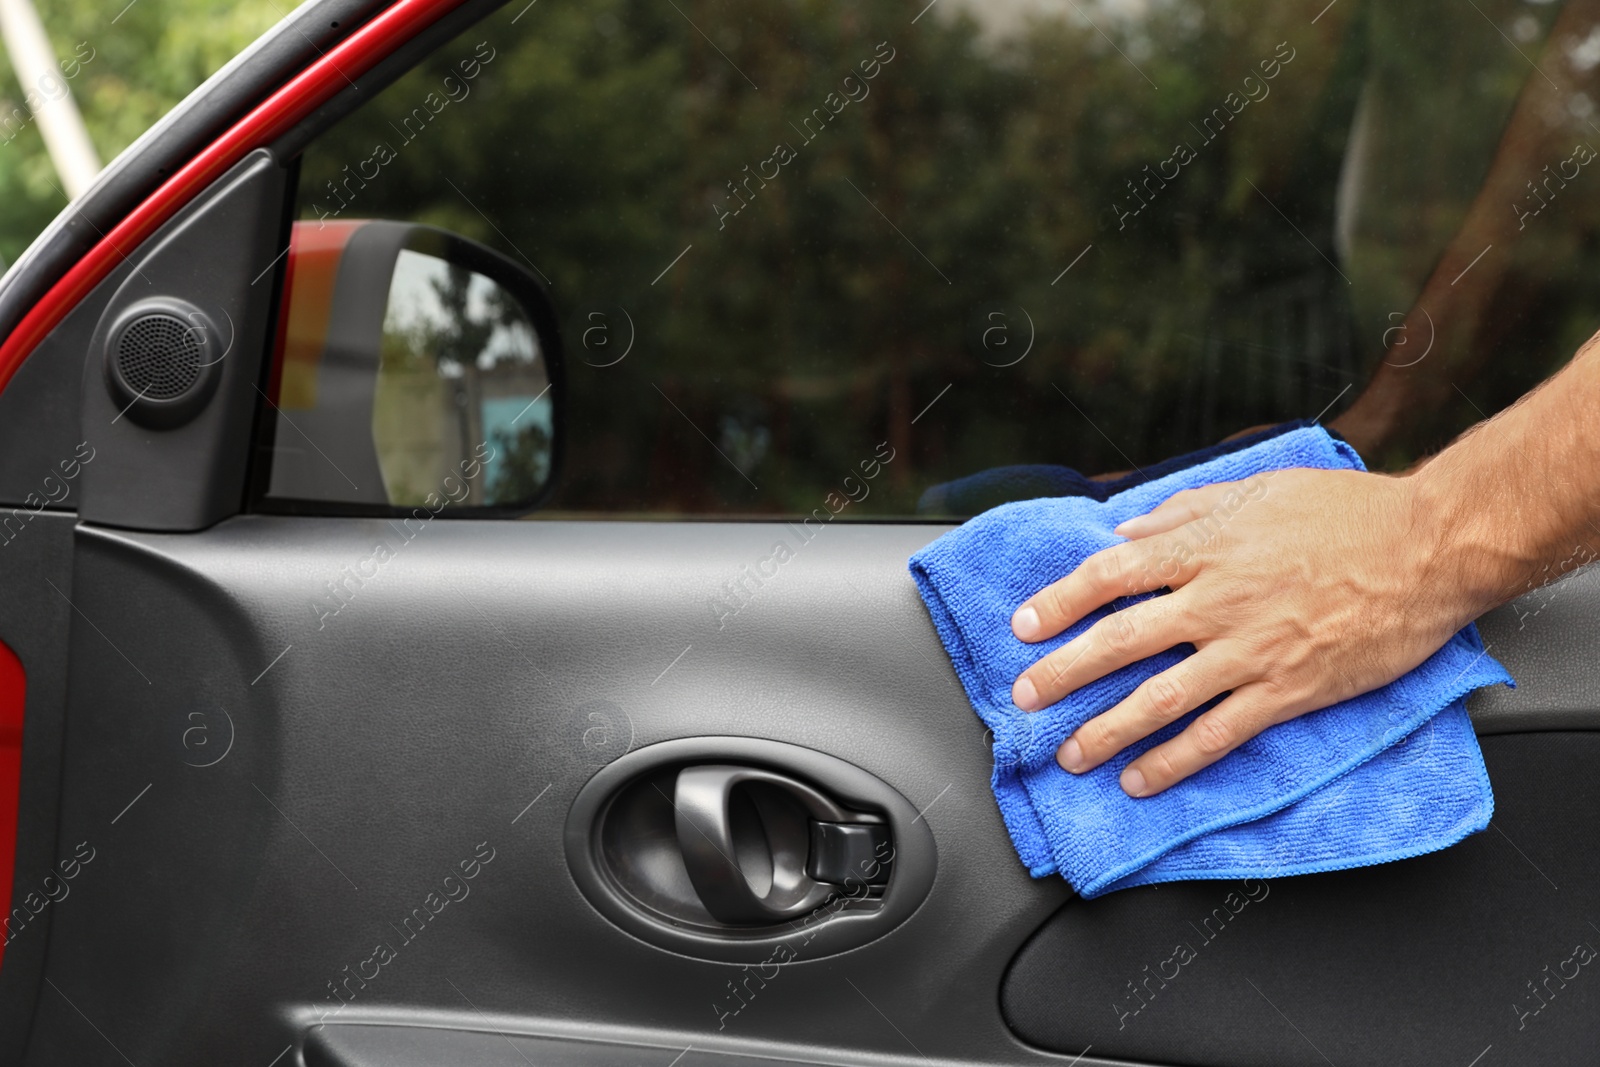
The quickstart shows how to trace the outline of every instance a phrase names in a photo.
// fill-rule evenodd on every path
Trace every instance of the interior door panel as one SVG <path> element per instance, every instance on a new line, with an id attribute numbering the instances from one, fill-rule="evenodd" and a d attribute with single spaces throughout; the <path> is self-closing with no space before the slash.
<path id="1" fill-rule="evenodd" d="M 1593 964 L 1581 962 L 1600 941 L 1591 919 L 1600 913 L 1600 860 L 1592 844 L 1600 810 L 1600 785 L 1587 770 L 1600 755 L 1600 734 L 1539 733 L 1484 737 L 1483 747 L 1498 806 L 1491 828 L 1449 849 L 1408 861 L 1349 871 L 1256 882 L 1192 882 L 1143 887 L 1065 906 L 1023 949 L 1005 980 L 1001 1006 L 1020 1037 L 1041 1047 L 1075 1052 L 1085 1045 L 1134 1061 L 1277 1067 L 1333 1063 L 1468 1063 L 1491 1046 L 1509 1063 L 1582 1063 L 1600 1046 L 1600 992 L 1589 989 Z"/>
<path id="2" fill-rule="evenodd" d="M 1480 619 L 1478 625 L 1487 648 L 1505 665 L 1518 684 L 1515 689 L 1499 686 L 1478 691 L 1469 698 L 1469 712 L 1479 735 L 1532 730 L 1600 729 L 1600 663 L 1594 655 L 1600 632 L 1595 610 L 1600 601 L 1600 568 L 1590 567 L 1579 570 L 1557 583 L 1534 591 Z"/>
<path id="3" fill-rule="evenodd" d="M 225 1056 L 270 1060 L 308 1024 L 391 1018 L 395 1012 L 432 1008 L 473 1029 L 476 1010 L 517 1017 L 520 1030 L 580 1024 L 592 1038 L 641 1028 L 705 1050 L 791 1046 L 813 1055 L 906 1054 L 970 1060 L 1031 1058 L 1006 1031 L 995 994 L 1013 951 L 1069 895 L 1064 883 L 1031 881 L 1015 859 L 989 792 L 987 747 L 905 572 L 905 557 L 940 531 L 929 526 L 833 527 L 818 535 L 719 633 L 707 598 L 790 531 L 782 525 L 431 522 L 401 547 L 396 523 L 254 516 L 183 536 L 81 529 L 76 560 L 80 608 L 103 632 L 75 627 L 61 839 L 94 842 L 99 855 L 59 914 L 47 977 L 64 993 L 44 999 L 31 1056 L 35 1062 L 98 1062 L 111 1053 L 74 1004 L 136 1062 L 212 1063 Z M 584 783 L 613 755 L 595 746 L 593 709 L 610 708 L 621 751 L 698 735 L 767 738 L 828 754 L 873 774 L 913 804 L 934 837 L 940 865 L 919 910 L 885 936 L 851 952 L 807 962 L 800 930 L 794 960 L 763 984 L 738 966 L 695 960 L 648 945 L 603 919 L 573 884 L 562 843 L 567 810 Z M 485 842 L 493 852 L 461 901 L 448 904 L 409 942 L 405 919 Z M 313 604 L 382 538 L 398 551 L 320 630 Z M 398 952 L 341 1007 L 333 992 L 386 940 Z M 236 730 L 230 754 L 208 768 L 187 730 L 202 722 L 220 746 L 228 720 Z"/>
<path id="4" fill-rule="evenodd" d="M 430 522 L 408 540 L 384 520 L 247 517 L 195 534 L 141 534 L 80 527 L 73 588 L 88 626 L 74 623 L 61 841 L 93 843 L 97 856 L 57 914 L 31 1062 L 112 1062 L 86 1015 L 135 1062 L 212 1063 L 223 1057 L 270 1058 L 318 1029 L 309 1063 L 437 1062 L 507 1054 L 506 1041 L 351 1030 L 359 1022 L 566 1036 L 653 1048 L 841 1062 L 867 1055 L 1019 1064 L 1086 1050 L 1149 1063 L 1312 1063 L 1314 1043 L 1339 1062 L 1421 1062 L 1426 1052 L 1517 1040 L 1557 1059 L 1595 1038 L 1581 978 L 1519 1032 L 1510 1006 L 1591 931 L 1598 789 L 1582 772 L 1596 754 L 1594 734 L 1529 734 L 1486 739 L 1501 828 L 1433 857 L 1357 871 L 1277 881 L 1153 1003 L 1119 1027 L 1113 1005 L 1231 890 L 1225 883 L 1166 885 L 1076 902 L 1061 881 L 1031 881 L 1015 860 L 988 789 L 988 749 L 905 572 L 905 557 L 941 531 L 931 526 L 836 526 L 816 536 L 720 632 L 706 601 L 739 569 L 794 533 L 782 524 Z M 568 807 L 590 777 L 616 757 L 670 740 L 731 736 L 769 739 L 827 754 L 871 773 L 915 805 L 938 846 L 935 884 L 918 911 L 881 939 L 841 955 L 810 959 L 797 935 L 794 960 L 768 970 L 697 960 L 644 943 L 601 916 L 573 883 L 562 842 Z M 320 628 L 315 602 L 380 540 L 397 550 Z M 466 882 L 460 863 L 493 854 Z M 450 874 L 466 895 L 447 900 Z"/>

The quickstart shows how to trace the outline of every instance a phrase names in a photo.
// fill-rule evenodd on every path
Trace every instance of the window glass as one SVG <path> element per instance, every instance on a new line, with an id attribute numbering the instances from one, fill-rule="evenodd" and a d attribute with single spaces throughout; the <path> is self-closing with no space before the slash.
<path id="1" fill-rule="evenodd" d="M 453 231 L 494 248 L 541 280 L 558 310 L 565 352 L 564 461 L 544 514 L 959 516 L 1004 499 L 1065 490 L 1075 476 L 1118 476 L 1257 427 L 1315 418 L 1348 435 L 1375 468 L 1403 468 L 1551 374 L 1600 323 L 1594 278 L 1599 259 L 1600 2 L 1340 0 L 1325 7 L 1258 0 L 936 0 L 785 0 L 775 3 L 518 0 L 455 39 L 316 141 L 301 161 L 300 224 L 324 232 L 361 219 L 409 220 Z M 384 415 L 375 416 L 390 492 L 415 493 L 450 447 L 420 410 L 470 386 L 496 398 L 462 440 L 485 441 L 537 382 L 441 356 L 434 381 L 397 339 Z"/>

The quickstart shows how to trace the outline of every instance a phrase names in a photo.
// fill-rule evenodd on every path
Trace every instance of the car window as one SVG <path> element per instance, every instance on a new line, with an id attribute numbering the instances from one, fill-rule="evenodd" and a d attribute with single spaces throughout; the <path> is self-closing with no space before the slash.
<path id="1" fill-rule="evenodd" d="M 1289 4 L 1042 0 L 754 4 L 515 2 L 453 40 L 314 142 L 300 160 L 299 226 L 321 231 L 362 219 L 404 220 L 449 230 L 490 246 L 540 280 L 557 312 L 565 354 L 564 457 L 544 515 L 958 517 L 998 501 L 1131 473 L 1251 429 L 1316 418 L 1349 435 L 1373 467 L 1401 469 L 1549 375 L 1597 325 L 1598 169 L 1599 4 L 1522 1 Z"/>

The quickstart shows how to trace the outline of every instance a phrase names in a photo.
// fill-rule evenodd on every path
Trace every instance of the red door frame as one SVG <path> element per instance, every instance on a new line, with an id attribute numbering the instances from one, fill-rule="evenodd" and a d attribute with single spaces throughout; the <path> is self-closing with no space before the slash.
<path id="1" fill-rule="evenodd" d="M 15 849 L 19 819 L 22 740 L 26 687 L 26 675 L 21 662 L 9 646 L 0 641 L 0 899 L 9 910 L 12 899 Z M 13 914 L 8 911 L 0 921 L 0 959 L 3 959 L 5 945 L 20 931 L 12 925 Z M 29 912 L 24 905 L 23 912 L 25 922 Z"/>

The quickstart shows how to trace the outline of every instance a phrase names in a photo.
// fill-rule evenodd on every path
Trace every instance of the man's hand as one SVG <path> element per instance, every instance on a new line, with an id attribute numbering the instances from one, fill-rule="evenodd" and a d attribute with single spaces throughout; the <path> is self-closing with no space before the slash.
<path id="1" fill-rule="evenodd" d="M 1229 694 L 1177 736 L 1140 756 L 1123 771 L 1120 784 L 1132 797 L 1152 796 L 1221 758 L 1240 744 L 1274 724 L 1380 687 L 1420 664 L 1487 604 L 1443 565 L 1444 514 L 1416 479 L 1359 472 L 1293 469 L 1179 493 L 1148 514 L 1123 523 L 1115 532 L 1131 539 L 1089 557 L 1076 571 L 1024 601 L 1012 618 L 1013 633 L 1029 643 L 1052 638 L 1093 610 L 1121 596 L 1169 588 L 1173 591 L 1113 613 L 1024 672 L 1011 691 L 1017 707 L 1032 712 L 1121 667 L 1186 642 L 1198 650 L 1183 662 L 1143 682 L 1126 700 L 1081 726 L 1058 750 L 1058 763 L 1070 773 L 1088 772 L 1126 747 L 1222 694 Z"/>

